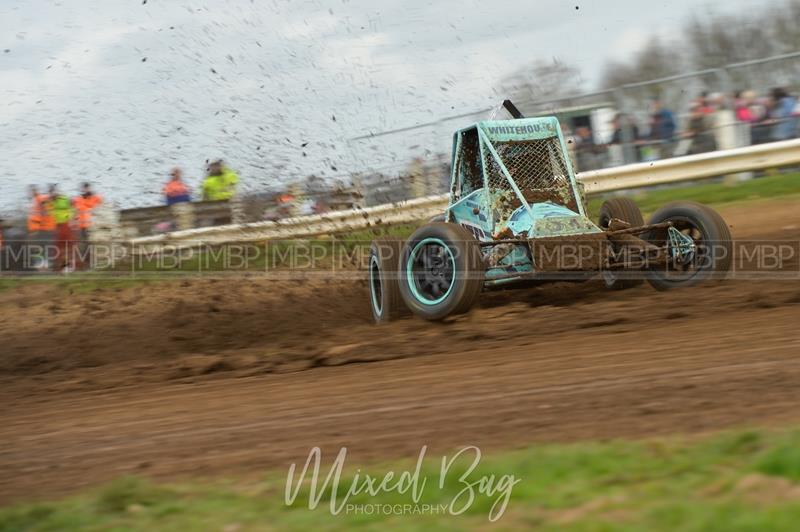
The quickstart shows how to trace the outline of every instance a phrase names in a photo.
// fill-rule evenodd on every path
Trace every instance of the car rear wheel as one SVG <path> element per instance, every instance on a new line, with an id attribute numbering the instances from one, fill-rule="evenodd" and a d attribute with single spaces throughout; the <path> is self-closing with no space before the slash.
<path id="1" fill-rule="evenodd" d="M 612 219 L 617 219 L 628 223 L 632 227 L 639 227 L 644 225 L 644 219 L 640 210 L 634 201 L 625 197 L 616 197 L 605 201 L 601 207 L 598 226 L 603 229 L 608 229 Z M 606 287 L 615 290 L 629 289 L 642 284 L 643 278 L 624 278 L 625 275 L 640 276 L 641 272 L 614 272 L 606 269 L 602 274 Z"/>
<path id="2" fill-rule="evenodd" d="M 467 312 L 475 303 L 483 287 L 485 270 L 482 259 L 479 243 L 471 233 L 457 224 L 437 222 L 422 227 L 411 236 L 404 247 L 400 264 L 401 277 L 400 292 L 405 303 L 414 314 L 429 320 L 440 320 L 450 315 Z"/>

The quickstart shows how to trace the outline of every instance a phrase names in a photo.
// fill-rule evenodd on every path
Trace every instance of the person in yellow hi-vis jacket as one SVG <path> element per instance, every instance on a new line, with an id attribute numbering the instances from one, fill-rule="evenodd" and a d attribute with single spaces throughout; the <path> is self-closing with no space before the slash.
<path id="1" fill-rule="evenodd" d="M 229 200 L 234 196 L 239 179 L 237 174 L 225 166 L 222 160 L 218 160 L 208 165 L 208 175 L 204 181 L 202 187 L 203 200 L 212 201 Z"/>
<path id="2" fill-rule="evenodd" d="M 51 185 L 49 192 L 48 210 L 55 223 L 55 233 L 54 240 L 57 254 L 54 261 L 53 267 L 56 272 L 60 271 L 72 263 L 70 256 L 74 252 L 75 240 L 71 225 L 75 216 L 75 212 L 71 200 L 66 196 L 58 192 L 56 185 Z"/>

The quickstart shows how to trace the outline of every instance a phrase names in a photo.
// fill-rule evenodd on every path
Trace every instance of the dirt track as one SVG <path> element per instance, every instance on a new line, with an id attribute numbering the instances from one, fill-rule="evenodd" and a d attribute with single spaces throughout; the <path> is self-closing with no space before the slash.
<path id="1" fill-rule="evenodd" d="M 278 283 L 256 280 L 192 280 L 70 295 L 61 289 L 34 285 L 0 294 L 0 400 L 4 406 L 0 415 L 0 502 L 63 494 L 128 473 L 170 478 L 183 476 L 257 474 L 269 468 L 284 470 L 316 445 L 331 453 L 346 445 L 354 459 L 414 457 L 422 445 L 430 445 L 429 456 L 456 446 L 475 444 L 488 449 L 528 445 L 532 442 L 699 432 L 732 426 L 800 421 L 800 282 L 796 280 L 732 281 L 662 294 L 644 286 L 624 293 L 606 292 L 599 284 L 561 285 L 486 295 L 474 313 L 444 324 L 429 324 L 412 318 L 384 327 L 372 327 L 362 283 Z M 800 214 L 793 203 L 774 203 L 764 206 L 736 206 L 723 211 L 737 238 L 800 239 Z M 798 270 L 797 255 L 784 265 L 785 273 Z"/>

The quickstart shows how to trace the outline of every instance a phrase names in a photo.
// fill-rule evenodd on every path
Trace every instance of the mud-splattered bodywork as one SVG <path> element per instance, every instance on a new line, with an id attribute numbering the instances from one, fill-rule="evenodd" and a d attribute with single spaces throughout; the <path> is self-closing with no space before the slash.
<path id="1" fill-rule="evenodd" d="M 500 121 L 485 121 L 455 133 L 454 137 L 450 199 L 447 220 L 466 226 L 482 242 L 517 239 L 516 243 L 503 243 L 486 247 L 487 279 L 502 277 L 515 272 L 523 273 L 537 271 L 533 250 L 537 241 L 545 242 L 553 238 L 567 237 L 602 241 L 604 232 L 587 218 L 580 187 L 575 177 L 558 121 L 553 117 Z"/>

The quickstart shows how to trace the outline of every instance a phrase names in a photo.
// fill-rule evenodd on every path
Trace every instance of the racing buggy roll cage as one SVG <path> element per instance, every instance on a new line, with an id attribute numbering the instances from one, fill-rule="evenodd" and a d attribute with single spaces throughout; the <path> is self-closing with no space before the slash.
<path id="1" fill-rule="evenodd" d="M 445 221 L 459 223 L 471 230 L 484 248 L 512 245 L 545 246 L 552 244 L 574 243 L 577 234 L 597 245 L 597 257 L 609 259 L 604 263 L 585 264 L 576 269 L 594 270 L 603 269 L 616 270 L 630 268 L 633 262 L 651 265 L 662 264 L 677 252 L 682 257 L 690 257 L 694 250 L 695 242 L 674 228 L 672 220 L 633 227 L 629 223 L 616 219 L 602 232 L 588 219 L 582 184 L 576 178 L 562 131 L 556 118 L 536 118 L 534 123 L 521 122 L 520 126 L 508 125 L 508 121 L 496 122 L 486 121 L 456 132 L 453 141 L 452 169 L 449 206 L 445 214 Z M 458 215 L 460 202 L 472 195 L 480 196 L 482 207 L 472 207 L 472 214 L 485 224 L 473 224 Z M 535 273 L 514 271 L 487 277 L 492 281 L 528 278 L 565 277 L 538 269 Z M 551 202 L 568 208 L 572 213 L 567 216 L 542 216 L 534 212 L 535 203 Z M 663 246 L 657 246 L 633 235 L 665 231 Z M 502 105 L 515 120 L 525 121 L 525 117 L 510 100 L 504 100 Z M 516 223 L 522 208 L 533 225 L 526 231 Z M 496 253 L 488 253 L 490 270 Z M 620 247 L 625 253 L 614 253 Z M 587 235 L 597 235 L 587 239 Z"/>

